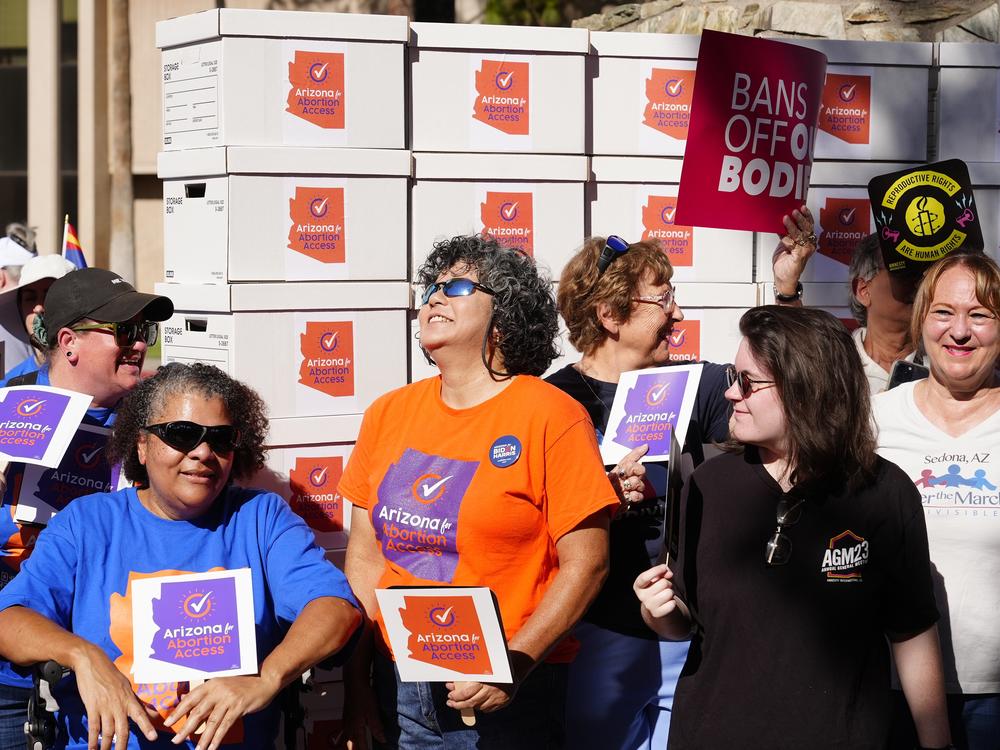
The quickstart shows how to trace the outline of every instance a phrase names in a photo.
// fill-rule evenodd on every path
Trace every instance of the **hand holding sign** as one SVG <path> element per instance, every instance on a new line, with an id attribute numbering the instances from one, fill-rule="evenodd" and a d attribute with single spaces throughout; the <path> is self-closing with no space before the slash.
<path id="1" fill-rule="evenodd" d="M 236 721 L 247 714 L 254 713 L 268 706 L 283 686 L 268 681 L 262 676 L 240 676 L 213 679 L 200 684 L 183 698 L 165 722 L 166 726 L 171 727 L 186 716 L 187 720 L 178 730 L 173 743 L 179 743 L 195 734 L 199 734 L 198 747 L 216 749 Z"/>
<path id="2" fill-rule="evenodd" d="M 803 204 L 789 215 L 782 216 L 782 220 L 786 230 L 785 234 L 779 235 L 779 242 L 773 256 L 773 275 L 776 290 L 781 294 L 794 294 L 798 282 L 809 260 L 817 249 L 817 239 L 814 231 L 815 225 L 813 216 L 807 206 Z"/>
<path id="3" fill-rule="evenodd" d="M 646 470 L 639 460 L 649 451 L 649 443 L 644 443 L 631 451 L 608 473 L 608 477 L 620 501 L 627 505 L 640 502 L 645 498 L 647 484 L 645 480 Z"/>

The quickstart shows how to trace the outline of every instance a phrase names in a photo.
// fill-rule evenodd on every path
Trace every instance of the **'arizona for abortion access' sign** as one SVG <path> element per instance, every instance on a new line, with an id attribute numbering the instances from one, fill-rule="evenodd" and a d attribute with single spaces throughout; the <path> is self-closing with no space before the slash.
<path id="1" fill-rule="evenodd" d="M 700 44 L 688 139 L 684 156 L 675 222 L 682 225 L 783 233 L 782 218 L 806 201 L 820 101 L 823 93 L 827 59 L 822 53 L 793 44 L 704 30 Z"/>

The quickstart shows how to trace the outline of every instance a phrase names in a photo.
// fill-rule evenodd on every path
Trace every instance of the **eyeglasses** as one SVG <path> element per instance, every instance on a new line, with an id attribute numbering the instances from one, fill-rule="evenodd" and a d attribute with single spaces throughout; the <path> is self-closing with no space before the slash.
<path id="1" fill-rule="evenodd" d="M 726 368 L 727 387 L 731 387 L 734 383 L 738 383 L 739 390 L 742 398 L 746 399 L 757 390 L 763 389 L 754 389 L 752 385 L 763 385 L 765 384 L 774 385 L 776 381 L 770 380 L 759 380 L 751 379 L 746 371 L 737 371 L 735 367 L 731 365 Z"/>
<path id="2" fill-rule="evenodd" d="M 633 301 L 639 302 L 659 304 L 665 313 L 669 315 L 676 300 L 676 290 L 672 287 L 661 295 L 652 295 L 640 296 L 633 298 Z"/>
<path id="3" fill-rule="evenodd" d="M 128 347 L 139 341 L 143 341 L 148 346 L 152 346 L 156 343 L 158 336 L 158 323 L 154 321 L 142 321 L 138 322 L 115 322 L 90 324 L 73 327 L 70 329 L 77 332 L 88 331 L 96 331 L 114 334 L 116 345 L 123 348 Z"/>
<path id="4" fill-rule="evenodd" d="M 801 520 L 803 499 L 794 501 L 784 496 L 778 503 L 776 514 L 777 527 L 775 533 L 767 543 L 765 553 L 765 561 L 768 566 L 778 566 L 786 564 L 790 558 L 792 550 L 792 542 L 783 530 L 793 526 Z"/>
<path id="5" fill-rule="evenodd" d="M 454 278 L 444 282 L 435 282 L 427 286 L 421 298 L 421 304 L 426 306 L 433 294 L 440 290 L 449 298 L 469 296 L 477 290 L 487 293 L 491 295 L 495 295 L 494 291 L 485 286 L 466 278 Z"/>
<path id="6" fill-rule="evenodd" d="M 207 442 L 210 448 L 217 453 L 229 453 L 236 449 L 240 443 L 241 433 L 234 425 L 205 426 L 189 421 L 173 421 L 169 422 L 147 425 L 141 429 L 155 435 L 168 446 L 185 453 L 191 451 L 203 442 Z"/>

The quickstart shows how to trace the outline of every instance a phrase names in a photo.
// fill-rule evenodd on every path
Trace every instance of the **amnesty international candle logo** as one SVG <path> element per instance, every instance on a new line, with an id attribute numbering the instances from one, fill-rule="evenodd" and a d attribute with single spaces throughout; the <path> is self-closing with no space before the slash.
<path id="1" fill-rule="evenodd" d="M 695 76 L 695 71 L 653 68 L 649 78 L 645 80 L 646 103 L 643 115 L 643 124 L 674 139 L 683 140 L 687 138 Z"/>
<path id="2" fill-rule="evenodd" d="M 353 323 L 349 321 L 334 322 L 308 321 L 305 332 L 299 336 L 302 359 L 299 370 L 299 383 L 332 396 L 354 396 L 355 373 L 353 335 Z"/>
<path id="3" fill-rule="evenodd" d="M 649 195 L 642 209 L 642 218 L 643 228 L 642 241 L 657 241 L 668 256 L 673 266 L 688 267 L 693 265 L 693 227 L 674 224 L 677 202 L 676 197 Z"/>
<path id="4" fill-rule="evenodd" d="M 153 599 L 153 622 L 161 628 L 152 641 L 152 659 L 208 672 L 216 672 L 239 668 L 241 664 L 235 581 L 231 578 L 218 578 L 208 581 L 163 582 L 159 599 Z"/>
<path id="5" fill-rule="evenodd" d="M 700 360 L 700 320 L 687 319 L 679 323 L 675 323 L 669 337 L 669 358 L 671 362 L 696 362 Z"/>
<path id="6" fill-rule="evenodd" d="M 819 129 L 847 143 L 854 144 L 869 144 L 871 115 L 870 109 L 871 89 L 871 77 L 866 75 L 847 75 L 828 73 L 823 91 L 818 123 Z"/>
<path id="7" fill-rule="evenodd" d="M 612 441 L 631 450 L 645 444 L 649 445 L 648 454 L 653 455 L 669 452 L 671 434 L 676 428 L 688 376 L 686 371 L 642 375 L 638 376 L 625 401 L 625 417 L 619 425 Z"/>
<path id="8" fill-rule="evenodd" d="M 28 395 L 12 393 L 0 404 L 0 451 L 12 459 L 27 458 L 38 460 L 42 458 L 54 434 L 55 429 L 70 401 L 69 397 L 58 393 L 44 392 L 37 395 Z"/>
<path id="9" fill-rule="evenodd" d="M 532 258 L 534 237 L 533 224 L 533 194 L 529 192 L 501 192 L 487 191 L 485 202 L 480 204 L 481 220 L 483 226 L 482 235 L 495 238 L 501 245 L 520 250 Z"/>
<path id="10" fill-rule="evenodd" d="M 296 50 L 293 59 L 288 65 L 289 92 L 287 98 L 287 112 L 325 129 L 343 129 L 345 125 L 345 111 L 346 101 L 344 52 L 315 52 Z"/>
<path id="11" fill-rule="evenodd" d="M 410 634 L 407 643 L 410 658 L 416 661 L 445 668 L 466 674 L 491 674 L 493 670 L 475 603 L 471 596 L 414 597 L 404 595 L 405 606 L 399 611 L 403 626 Z"/>
<path id="12" fill-rule="evenodd" d="M 967 166 L 960 160 L 954 159 L 875 177 L 869 183 L 869 192 L 877 230 L 885 264 L 889 271 L 920 269 L 957 249 L 983 250 L 983 238 L 978 208 L 975 203 Z"/>
<path id="13" fill-rule="evenodd" d="M 398 461 L 390 466 L 378 488 L 378 501 L 372 510 L 372 520 L 385 557 L 389 562 L 405 568 L 418 578 L 447 583 L 451 582 L 458 561 L 456 540 L 458 532 L 458 517 L 461 504 L 479 466 L 479 461 L 465 461 L 427 454 L 413 449 L 406 449 Z"/>
<path id="14" fill-rule="evenodd" d="M 863 239 L 871 233 L 870 204 L 867 199 L 843 198 L 827 197 L 820 211 L 819 252 L 823 255 L 849 266 L 855 248 Z"/>
<path id="15" fill-rule="evenodd" d="M 343 456 L 315 457 L 297 456 L 289 481 L 291 492 L 290 505 L 293 511 L 303 518 L 312 529 L 321 532 L 337 532 L 343 530 L 344 516 L 343 499 L 336 491 L 343 469 Z"/>
<path id="16" fill-rule="evenodd" d="M 528 135 L 530 131 L 530 92 L 529 87 L 530 63 L 483 59 L 479 70 L 475 72 L 476 97 L 473 110 L 473 118 L 487 125 L 510 135 Z"/>
<path id="17" fill-rule="evenodd" d="M 288 237 L 288 248 L 323 263 L 344 263 L 346 255 L 346 240 L 344 194 L 344 187 L 323 188 L 296 187 L 294 196 L 289 201 L 290 227 Z"/>

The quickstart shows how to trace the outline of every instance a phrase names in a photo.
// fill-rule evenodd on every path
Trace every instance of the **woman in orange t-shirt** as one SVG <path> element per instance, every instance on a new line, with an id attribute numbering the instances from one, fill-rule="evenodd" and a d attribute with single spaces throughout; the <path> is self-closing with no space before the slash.
<path id="1" fill-rule="evenodd" d="M 353 505 L 346 569 L 349 581 L 370 617 L 376 622 L 374 650 L 362 647 L 346 673 L 345 733 L 350 748 L 366 748 L 366 724 L 384 748 L 550 748 L 563 746 L 566 667 L 577 647 L 567 635 L 593 599 L 607 573 L 609 512 L 619 501 L 604 472 L 592 425 L 584 409 L 573 399 L 539 379 L 556 355 L 557 318 L 550 282 L 540 276 L 532 258 L 487 238 L 469 235 L 437 244 L 417 274 L 425 289 L 419 314 L 420 344 L 441 374 L 382 396 L 366 413 L 358 440 L 338 489 Z M 496 594 L 510 650 L 515 684 L 453 683 L 402 683 L 392 661 L 373 590 L 393 585 L 488 586 Z M 479 712 L 475 727 L 462 724 L 459 709 Z"/>

